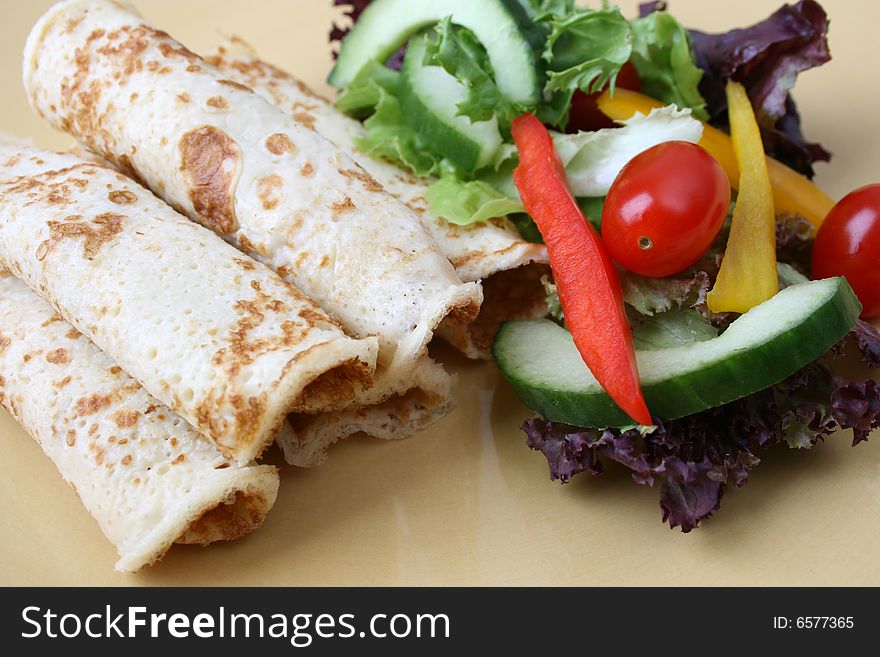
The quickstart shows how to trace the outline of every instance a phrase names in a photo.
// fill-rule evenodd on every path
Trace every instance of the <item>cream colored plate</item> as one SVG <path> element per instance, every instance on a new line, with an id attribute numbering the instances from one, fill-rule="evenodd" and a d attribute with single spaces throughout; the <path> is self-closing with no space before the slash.
<path id="1" fill-rule="evenodd" d="M 518 424 L 528 415 L 491 365 L 469 364 L 446 347 L 434 351 L 460 376 L 457 410 L 433 429 L 411 440 L 392 444 L 356 438 L 334 448 L 327 466 L 308 471 L 284 469 L 278 503 L 263 528 L 242 542 L 205 548 L 176 546 L 160 565 L 133 577 L 113 572 L 114 551 L 38 447 L 5 412 L 0 412 L 0 498 L 5 503 L 0 528 L 0 585 L 101 584 L 265 584 L 280 585 L 391 584 L 880 584 L 880 437 L 851 450 L 848 435 L 839 435 L 811 452 L 771 451 L 744 489 L 728 492 L 718 516 L 687 536 L 661 525 L 657 491 L 633 485 L 624 471 L 613 468 L 597 479 L 584 474 L 565 487 L 550 482 L 544 457 L 527 449 Z M 819 182 L 834 196 L 880 178 L 880 65 L 874 28 L 880 21 L 880 3 L 827 0 L 834 62 L 802 76 L 796 91 L 808 135 L 835 152 L 834 163 L 819 166 Z M 255 45 L 266 57 L 320 87 L 330 64 L 326 36 L 332 14 L 329 0 L 141 0 L 141 11 L 196 51 L 213 47 L 217 32 L 237 33 Z M 19 81 L 20 51 L 29 28 L 49 3 L 4 1 L 0 26 L 0 79 L 7 84 L 0 108 L 0 129 L 34 137 L 45 146 L 66 147 L 70 140 L 44 127 L 28 108 Z M 672 0 L 672 10 L 684 23 L 715 32 L 754 22 L 777 9 L 776 1 Z M 625 1 L 624 9 L 633 14 L 636 2 Z"/>

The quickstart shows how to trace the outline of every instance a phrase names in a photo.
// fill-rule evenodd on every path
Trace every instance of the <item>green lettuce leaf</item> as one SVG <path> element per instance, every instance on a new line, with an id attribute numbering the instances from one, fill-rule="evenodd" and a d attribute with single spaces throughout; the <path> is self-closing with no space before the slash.
<path id="1" fill-rule="evenodd" d="M 399 84 L 399 73 L 388 68 L 377 62 L 371 62 L 364 66 L 348 86 L 343 89 L 335 104 L 336 108 L 358 119 L 364 119 L 374 113 L 380 100 L 382 90 L 395 92 Z"/>
<path id="2" fill-rule="evenodd" d="M 616 7 L 610 9 L 575 11 L 563 17 L 553 15 L 549 22 L 550 30 L 542 57 L 547 62 L 548 76 L 546 91 L 571 90 L 579 89 L 589 93 L 600 90 L 614 79 L 622 66 L 629 60 L 632 46 L 632 36 L 629 24 Z"/>
<path id="3" fill-rule="evenodd" d="M 445 176 L 430 186 L 426 191 L 425 196 L 433 213 L 459 225 L 466 225 L 516 213 L 524 213 L 524 208 L 519 198 L 512 198 L 483 180 L 463 181 L 453 176 Z"/>
<path id="4" fill-rule="evenodd" d="M 664 12 L 656 12 L 635 20 L 631 24 L 633 34 L 632 61 L 639 75 L 644 93 L 665 103 L 692 109 L 695 117 L 708 122 L 709 116 L 706 110 L 706 103 L 697 87 L 704 73 L 696 65 L 689 34 L 673 16 Z"/>
<path id="5" fill-rule="evenodd" d="M 543 244 L 543 237 L 537 227 L 533 220 L 528 214 L 523 213 L 509 216 L 511 220 L 523 239 L 529 242 Z"/>
<path id="6" fill-rule="evenodd" d="M 685 305 L 688 300 L 696 302 L 700 294 L 700 279 L 694 278 L 689 281 L 676 281 L 672 279 L 648 279 L 637 277 L 643 281 L 650 281 L 657 284 L 652 288 L 645 287 L 637 293 L 650 295 L 648 299 L 644 297 L 635 300 L 631 297 L 625 301 L 629 304 L 634 300 L 636 305 L 651 312 L 639 316 L 632 332 L 636 350 L 647 351 L 663 349 L 708 340 L 718 336 L 719 331 L 696 310 Z M 558 322 L 564 324 L 564 315 L 555 283 L 547 275 L 541 279 L 550 316 Z M 624 275 L 637 276 L 627 271 Z M 628 293 L 634 293 L 631 287 Z"/>
<path id="7" fill-rule="evenodd" d="M 470 118 L 472 122 L 486 121 L 496 117 L 502 130 L 507 129 L 514 118 L 524 110 L 506 99 L 499 90 L 494 79 L 494 73 L 486 50 L 470 30 L 453 24 L 448 16 L 435 27 L 436 37 L 428 39 L 425 63 L 440 66 L 469 88 L 466 100 L 458 104 L 459 114 Z"/>
<path id="8" fill-rule="evenodd" d="M 418 133 L 406 125 L 398 98 L 383 90 L 380 95 L 380 101 L 374 114 L 366 120 L 364 124 L 368 131 L 366 136 L 356 140 L 356 146 L 363 152 L 374 157 L 387 159 L 400 163 L 418 176 L 428 176 L 436 173 L 442 163 L 424 146 Z"/>
<path id="9" fill-rule="evenodd" d="M 638 351 L 650 351 L 680 346 L 712 339 L 718 336 L 718 330 L 709 323 L 696 310 L 689 308 L 682 308 L 661 313 L 644 319 L 640 325 L 633 330 L 634 345 Z"/>
<path id="10" fill-rule="evenodd" d="M 598 197 L 580 197 L 576 199 L 577 202 L 585 216 L 593 225 L 597 230 L 601 230 L 602 214 L 604 208 L 605 196 Z"/>
<path id="11" fill-rule="evenodd" d="M 704 271 L 693 269 L 674 277 L 660 278 L 647 277 L 628 271 L 621 271 L 621 284 L 626 304 L 645 317 L 651 317 L 677 309 L 695 306 L 704 298 L 711 285 L 710 277 Z"/>
<path id="12" fill-rule="evenodd" d="M 426 176 L 438 173 L 442 165 L 441 159 L 434 155 L 419 133 L 407 125 L 398 99 L 401 82 L 400 73 L 374 62 L 367 65 L 343 92 L 336 103 L 336 107 L 354 116 L 369 117 L 363 122 L 368 134 L 356 139 L 355 143 L 359 150 L 374 157 L 388 159 L 404 166 L 417 175 Z"/>
<path id="13" fill-rule="evenodd" d="M 597 231 L 601 231 L 601 223 L 603 207 L 604 207 L 605 197 L 584 197 L 575 199 L 585 216 L 596 229 Z M 510 216 L 511 219 L 521 236 L 524 240 L 535 243 L 543 243 L 543 238 L 534 221 L 529 215 L 524 213 Z"/>
<path id="14" fill-rule="evenodd" d="M 575 11 L 576 9 L 574 0 L 518 0 L 528 15 L 535 20 L 545 20 L 552 16 L 565 16 Z"/>
<path id="15" fill-rule="evenodd" d="M 546 64 L 545 103 L 538 109 L 538 115 L 544 122 L 557 127 L 566 125 L 573 94 L 578 89 L 587 93 L 599 91 L 606 85 L 613 87 L 620 68 L 630 59 L 632 44 L 632 32 L 629 24 L 616 7 L 593 10 L 577 9 L 569 2 L 547 2 L 537 10 L 536 20 L 542 22 L 549 31 L 542 57 Z"/>

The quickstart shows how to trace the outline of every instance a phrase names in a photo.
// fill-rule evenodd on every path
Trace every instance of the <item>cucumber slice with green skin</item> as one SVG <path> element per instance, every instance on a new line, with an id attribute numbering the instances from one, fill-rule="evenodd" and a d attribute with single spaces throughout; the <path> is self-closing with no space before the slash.
<path id="1" fill-rule="evenodd" d="M 449 16 L 453 16 L 453 22 L 471 30 L 486 49 L 495 74 L 499 90 L 509 100 L 526 105 L 535 105 L 540 97 L 540 78 L 532 44 L 534 27 L 518 0 L 374 0 L 363 12 L 355 25 L 342 43 L 337 61 L 328 78 L 330 84 L 341 89 L 347 87 L 365 64 L 370 61 L 385 62 L 415 33 Z"/>
<path id="2" fill-rule="evenodd" d="M 426 35 L 418 35 L 410 40 L 402 70 L 402 84 L 400 100 L 406 122 L 428 143 L 468 174 L 491 163 L 503 142 L 496 119 L 473 123 L 468 117 L 458 115 L 458 104 L 466 99 L 468 92 L 467 87 L 441 67 L 424 64 L 427 41 Z"/>
<path id="3" fill-rule="evenodd" d="M 654 416 L 664 420 L 679 418 L 741 398 L 777 383 L 823 355 L 852 329 L 862 308 L 846 280 L 838 277 L 804 283 L 787 288 L 734 321 L 726 331 L 716 338 L 679 347 L 637 353 L 641 381 L 648 406 Z M 502 372 L 515 389 L 524 404 L 549 420 L 585 427 L 628 427 L 634 423 L 607 395 L 583 362 L 568 331 L 547 319 L 511 321 L 503 324 L 493 346 L 493 353 Z"/>

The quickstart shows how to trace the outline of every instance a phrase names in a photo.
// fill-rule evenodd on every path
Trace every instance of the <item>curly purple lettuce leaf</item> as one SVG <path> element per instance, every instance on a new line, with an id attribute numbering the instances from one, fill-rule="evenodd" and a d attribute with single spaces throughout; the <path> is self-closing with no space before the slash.
<path id="1" fill-rule="evenodd" d="M 712 35 L 692 30 L 691 36 L 698 65 L 705 73 L 700 88 L 708 104 L 713 123 L 726 121 L 726 103 L 724 84 L 731 78 L 743 83 L 752 99 L 768 153 L 809 177 L 813 176 L 812 162 L 830 160 L 830 154 L 818 144 L 808 142 L 802 135 L 799 115 L 790 94 L 798 74 L 830 60 L 827 38 L 828 17 L 816 0 L 802 0 L 795 5 L 784 5 L 767 19 L 750 27 L 731 31 L 721 35 Z"/>
<path id="2" fill-rule="evenodd" d="M 858 320 L 853 329 L 847 337 L 834 347 L 835 355 L 842 356 L 846 351 L 848 346 L 853 345 L 857 348 L 863 364 L 870 368 L 880 368 L 880 332 L 871 324 L 863 320 Z"/>
<path id="3" fill-rule="evenodd" d="M 802 132 L 800 114 L 793 99 L 790 94 L 786 99 L 786 113 L 776 123 L 772 129 L 765 129 L 762 133 L 767 152 L 793 169 L 811 178 L 814 176 L 813 163 L 830 161 L 832 154 L 818 143 L 807 141 Z"/>
<path id="4" fill-rule="evenodd" d="M 858 320 L 850 336 L 855 343 L 861 355 L 863 363 L 870 368 L 880 368 L 880 333 L 875 326 L 863 320 Z"/>
<path id="5" fill-rule="evenodd" d="M 709 34 L 696 30 L 689 30 L 697 65 L 705 72 L 698 88 L 706 101 L 711 123 L 720 127 L 727 127 L 725 85 L 729 78 L 743 83 L 756 110 L 767 152 L 806 176 L 813 177 L 812 164 L 817 161 L 828 161 L 831 155 L 818 144 L 807 141 L 802 134 L 799 114 L 790 93 L 798 74 L 831 60 L 827 39 L 828 17 L 816 0 L 802 0 L 794 5 L 784 5 L 767 19 L 752 26 L 719 34 Z M 648 2 L 639 6 L 641 16 L 666 9 L 666 2 Z"/>
<path id="6" fill-rule="evenodd" d="M 805 276 L 810 278 L 814 233 L 814 228 L 808 220 L 800 216 L 784 215 L 777 217 L 776 228 L 776 238 L 777 260 L 786 263 Z"/>
<path id="7" fill-rule="evenodd" d="M 776 385 L 734 402 L 677 420 L 659 423 L 652 433 L 643 436 L 637 430 L 579 428 L 536 418 L 528 420 L 522 425 L 529 447 L 543 453 L 549 463 L 551 478 L 565 483 L 582 471 L 597 475 L 603 471 L 603 460 L 615 461 L 632 471 L 632 480 L 641 485 L 659 485 L 662 520 L 688 533 L 717 511 L 728 485 L 740 487 L 746 483 L 753 468 L 759 463 L 762 450 L 781 444 L 807 449 L 838 429 L 852 429 L 854 445 L 867 439 L 870 432 L 880 426 L 880 385 L 869 379 L 862 382 L 851 381 L 835 375 L 825 365 L 813 363 Z"/>
<path id="8" fill-rule="evenodd" d="M 867 440 L 871 432 L 880 426 L 880 386 L 874 379 L 869 379 L 859 382 L 842 380 L 832 393 L 831 409 L 834 420 L 843 428 L 853 428 L 853 446 Z"/>

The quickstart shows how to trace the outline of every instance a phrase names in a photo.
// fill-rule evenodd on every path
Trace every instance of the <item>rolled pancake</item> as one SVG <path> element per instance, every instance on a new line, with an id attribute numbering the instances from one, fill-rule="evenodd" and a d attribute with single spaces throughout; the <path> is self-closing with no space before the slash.
<path id="1" fill-rule="evenodd" d="M 140 17 L 134 9 L 109 0 L 70 0 L 53 5 L 32 30 L 25 49 L 24 81 L 31 104 L 39 114 L 140 180 L 182 213 L 214 230 L 235 246 L 268 265 L 314 299 L 354 337 L 376 336 L 379 341 L 379 365 L 391 380 L 403 379 L 416 367 L 435 328 L 444 318 L 455 324 L 467 323 L 477 314 L 482 295 L 478 285 L 462 283 L 412 211 L 383 192 L 381 185 L 337 147 L 242 85 L 235 82 Z"/>
<path id="2" fill-rule="evenodd" d="M 18 142 L 0 140 L 0 263 L 10 269 L 153 394 L 215 443 L 222 452 L 242 464 L 253 460 L 273 440 L 288 411 L 312 412 L 336 405 L 369 383 L 377 347 L 375 339 L 352 340 L 312 301 L 266 267 L 251 260 L 207 230 L 179 215 L 147 190 L 116 172 L 68 154 L 49 153 Z"/>
<path id="3" fill-rule="evenodd" d="M 0 402 L 38 443 L 73 489 L 119 554 L 116 570 L 134 571 L 158 561 L 174 542 L 203 543 L 240 538 L 259 527 L 274 503 L 280 481 L 274 466 L 239 465 L 227 459 L 212 445 L 156 399 L 19 280 L 0 269 Z"/>
<path id="4" fill-rule="evenodd" d="M 444 322 L 438 333 L 471 358 L 490 358 L 490 348 L 501 322 L 510 319 L 544 316 L 547 311 L 541 277 L 549 272 L 548 257 L 543 245 L 526 242 L 506 217 L 462 227 L 430 213 L 424 191 L 434 181 L 418 179 L 391 162 L 373 157 L 357 150 L 357 140 L 367 134 L 362 124 L 334 108 L 330 102 L 313 91 L 299 79 L 259 59 L 253 49 L 240 39 L 233 38 L 206 59 L 231 79 L 247 86 L 303 123 L 310 126 L 351 156 L 391 194 L 406 204 L 417 214 L 463 281 L 483 281 L 484 300 L 478 317 L 470 324 Z"/>
<path id="5" fill-rule="evenodd" d="M 300 467 L 314 467 L 325 463 L 330 445 L 357 432 L 381 439 L 401 439 L 409 437 L 437 422 L 452 410 L 454 403 L 452 388 L 453 378 L 427 355 L 421 358 L 412 373 L 404 379 L 390 380 L 386 377 L 367 389 L 356 394 L 353 402 L 341 404 L 337 409 L 325 409 L 322 413 L 292 414 L 276 439 L 288 463 Z M 109 167 L 113 166 L 78 143 L 69 152 L 79 157 Z"/>
<path id="6" fill-rule="evenodd" d="M 409 377 L 403 381 L 382 401 L 318 414 L 294 414 L 289 417 L 289 424 L 292 430 L 283 432 L 276 441 L 281 448 L 288 463 L 302 467 L 314 467 L 326 461 L 328 447 L 337 441 L 359 432 L 373 437 L 387 440 L 406 438 L 428 427 L 441 419 L 452 410 L 454 403 L 453 388 L 454 378 L 441 366 L 425 355 Z"/>

